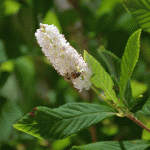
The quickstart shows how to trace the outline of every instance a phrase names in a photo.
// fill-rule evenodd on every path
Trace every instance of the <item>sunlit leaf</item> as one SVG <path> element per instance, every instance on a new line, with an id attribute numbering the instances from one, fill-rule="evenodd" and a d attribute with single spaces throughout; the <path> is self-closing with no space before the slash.
<path id="1" fill-rule="evenodd" d="M 52 145 L 53 149 L 58 150 L 62 150 L 66 148 L 67 146 L 71 145 L 71 137 L 68 137 L 62 140 L 58 140 L 53 142 Z"/>
<path id="2" fill-rule="evenodd" d="M 131 76 L 137 61 L 138 61 L 139 54 L 140 48 L 140 39 L 141 29 L 138 30 L 131 35 L 127 43 L 124 54 L 121 61 L 121 74 L 119 83 L 120 97 L 122 101 L 123 97 L 123 96 L 125 89 L 127 81 L 129 80 Z"/>
<path id="3" fill-rule="evenodd" d="M 85 51 L 84 54 L 85 61 L 88 63 L 89 67 L 93 68 L 92 69 L 93 78 L 92 76 L 91 80 L 92 84 L 94 84 L 97 88 L 101 88 L 104 92 L 104 93 L 106 96 L 108 100 L 112 100 L 113 101 L 119 106 L 124 106 L 118 99 L 116 96 L 116 95 L 113 89 L 114 85 L 114 84 L 110 76 L 104 69 L 98 61 Z"/>
<path id="4" fill-rule="evenodd" d="M 143 130 L 142 137 L 143 140 L 150 140 L 150 134 L 147 130 Z M 150 128 L 150 122 L 145 125 L 149 128 Z"/>

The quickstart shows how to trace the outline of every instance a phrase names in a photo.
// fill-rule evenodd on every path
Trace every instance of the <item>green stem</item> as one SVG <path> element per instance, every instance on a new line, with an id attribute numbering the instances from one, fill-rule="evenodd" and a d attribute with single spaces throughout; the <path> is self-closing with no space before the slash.
<path id="1" fill-rule="evenodd" d="M 97 87 L 96 89 L 94 85 L 91 85 L 91 87 L 95 92 L 96 93 L 108 104 L 113 108 L 118 111 L 118 110 L 110 101 L 106 99 L 106 97 L 101 94 L 97 89 Z"/>
<path id="2" fill-rule="evenodd" d="M 146 126 L 132 114 L 129 114 L 129 111 L 128 114 L 124 114 L 123 112 L 123 114 L 121 113 L 122 118 L 124 116 L 128 118 L 137 124 L 141 127 L 149 132 L 150 132 L 150 129 Z M 119 110 L 108 100 L 107 100 L 105 96 L 103 96 L 92 84 L 91 88 L 106 102 L 108 103 L 106 104 L 108 104 L 116 110 L 118 111 L 121 112 L 121 110 Z M 120 116 L 120 112 L 119 114 L 119 115 L 116 116 Z"/>

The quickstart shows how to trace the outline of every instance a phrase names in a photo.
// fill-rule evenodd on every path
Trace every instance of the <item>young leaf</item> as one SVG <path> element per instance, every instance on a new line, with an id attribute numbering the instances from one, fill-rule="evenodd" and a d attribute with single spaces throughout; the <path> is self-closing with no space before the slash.
<path id="1" fill-rule="evenodd" d="M 108 141 L 95 143 L 82 146 L 72 146 L 74 147 L 70 150 L 144 150 L 150 146 L 150 141 L 142 140 L 137 140 L 133 141 L 125 141 L 121 142 L 115 141 Z"/>
<path id="2" fill-rule="evenodd" d="M 100 64 L 104 64 L 103 67 L 106 66 L 105 69 L 106 70 L 108 70 L 108 72 L 110 75 L 114 75 L 118 80 L 120 76 L 121 60 L 119 58 L 112 53 L 106 50 L 99 50 L 98 48 L 99 58 L 100 56 L 99 60 Z"/>
<path id="3" fill-rule="evenodd" d="M 142 110 L 145 114 L 150 116 L 150 97 L 144 105 L 142 109 Z"/>
<path id="4" fill-rule="evenodd" d="M 125 102 L 127 107 L 130 108 L 132 107 L 131 102 L 133 101 L 133 97 L 132 92 L 131 83 L 130 79 L 129 79 L 126 84 L 126 85 L 124 93 L 124 102 Z"/>
<path id="5" fill-rule="evenodd" d="M 133 17 L 137 21 L 141 28 L 148 32 L 150 32 L 150 1 L 148 0 L 122 0 L 125 6 L 130 12 Z"/>
<path id="6" fill-rule="evenodd" d="M 131 35 L 129 39 L 125 48 L 125 51 L 121 61 L 121 73 L 119 85 L 120 93 L 120 98 L 122 101 L 124 93 L 127 81 L 129 80 L 131 75 L 133 71 L 139 56 L 140 39 L 141 29 L 138 30 Z"/>
<path id="7" fill-rule="evenodd" d="M 141 121 L 149 128 L 150 128 L 150 97 L 144 105 L 142 109 L 142 110 L 137 111 L 135 115 L 136 115 L 137 118 Z M 142 139 L 143 139 L 149 140 L 150 139 L 150 135 L 148 131 L 147 130 L 143 130 Z"/>
<path id="8" fill-rule="evenodd" d="M 119 83 L 117 79 L 114 75 L 111 75 L 111 78 L 114 84 L 113 89 L 115 92 L 118 98 L 119 90 Z"/>
<path id="9" fill-rule="evenodd" d="M 150 113 L 150 97 L 145 104 L 143 106 L 142 110 L 140 110 L 135 113 L 136 117 L 140 120 L 145 124 L 149 123 Z"/>
<path id="10" fill-rule="evenodd" d="M 88 127 L 108 117 L 110 117 L 114 115 L 115 111 L 112 109 L 108 107 L 101 105 L 94 104 L 80 103 L 69 103 L 67 104 L 62 106 L 58 108 L 52 109 L 45 107 L 38 107 L 24 117 L 17 123 L 13 125 L 14 127 L 15 128 L 24 132 L 32 135 L 39 138 L 52 139 L 50 140 L 61 139 L 78 132 L 83 129 Z"/>
<path id="11" fill-rule="evenodd" d="M 122 107 L 124 106 L 123 103 L 120 102 L 116 96 L 116 95 L 113 89 L 114 85 L 114 84 L 110 76 L 109 75 L 104 69 L 99 62 L 95 59 L 89 54 L 85 51 L 84 52 L 84 58 L 85 60 L 92 69 L 93 78 L 92 76 L 91 81 L 91 83 L 95 85 L 97 88 L 101 88 L 104 92 L 104 95 L 105 93 L 107 99 L 110 100 L 114 101 L 117 105 Z"/>

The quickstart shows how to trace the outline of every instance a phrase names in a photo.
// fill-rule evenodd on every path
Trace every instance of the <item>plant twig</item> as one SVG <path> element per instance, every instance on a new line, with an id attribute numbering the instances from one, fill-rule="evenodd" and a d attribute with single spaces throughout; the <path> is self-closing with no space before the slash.
<path id="1" fill-rule="evenodd" d="M 131 115 L 129 115 L 125 116 L 137 124 L 141 127 L 149 132 L 150 132 L 150 129 L 146 126 L 139 120 L 135 117 Z"/>
<path id="2" fill-rule="evenodd" d="M 91 135 L 91 139 L 92 143 L 98 142 L 97 141 L 97 137 L 96 126 L 93 126 L 89 128 L 89 131 Z"/>
<path id="3" fill-rule="evenodd" d="M 94 86 L 95 85 L 91 85 L 91 87 L 103 100 L 113 108 L 118 111 L 118 109 L 116 109 L 116 108 L 110 101 L 106 99 L 106 97 L 101 94 Z"/>

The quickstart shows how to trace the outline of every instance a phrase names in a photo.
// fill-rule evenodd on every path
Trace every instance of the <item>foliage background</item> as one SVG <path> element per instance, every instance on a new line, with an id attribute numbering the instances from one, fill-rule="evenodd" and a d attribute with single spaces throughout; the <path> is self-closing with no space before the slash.
<path id="1" fill-rule="evenodd" d="M 16 130 L 11 125 L 16 122 L 22 117 L 31 111 L 33 107 L 42 106 L 46 106 L 51 108 L 55 108 L 67 103 L 75 102 L 98 103 L 103 101 L 91 90 L 80 93 L 75 89 L 71 83 L 65 81 L 63 77 L 59 76 L 46 59 L 36 41 L 34 34 L 39 27 L 40 22 L 48 24 L 52 24 L 56 25 L 73 47 L 76 48 L 79 53 L 83 54 L 84 49 L 88 51 L 95 58 L 100 61 L 98 50 L 105 48 L 113 53 L 120 58 L 122 57 L 126 43 L 130 35 L 139 28 L 138 24 L 136 22 L 123 6 L 120 0 L 67 0 L 69 1 L 51 0 L 0 0 L 0 84 L 0 149 L 13 149 L 22 150 L 39 149 L 66 150 L 70 148 L 74 145 L 81 145 L 99 141 L 123 140 L 150 139 L 150 136 L 143 135 L 142 129 L 130 120 L 126 118 L 113 117 L 109 119 L 104 120 L 96 125 L 84 130 L 77 134 L 63 140 L 53 141 L 40 140 L 31 136 Z M 132 76 L 132 86 L 133 96 L 136 97 L 141 94 L 143 94 L 143 98 L 139 98 L 138 105 L 133 111 L 136 111 L 141 108 L 150 95 L 150 74 L 149 70 L 150 58 L 150 35 L 146 32 L 142 31 L 141 40 L 141 48 L 139 60 Z"/>

